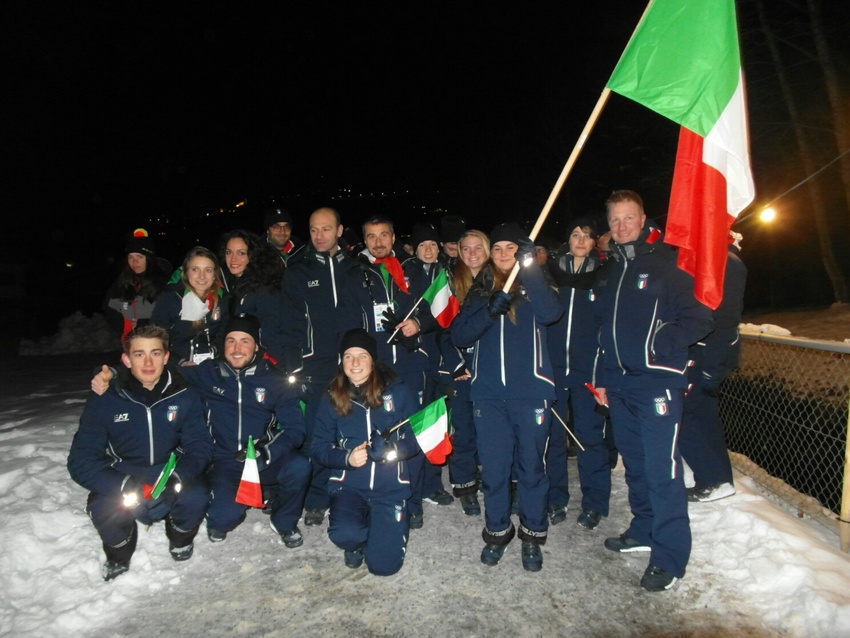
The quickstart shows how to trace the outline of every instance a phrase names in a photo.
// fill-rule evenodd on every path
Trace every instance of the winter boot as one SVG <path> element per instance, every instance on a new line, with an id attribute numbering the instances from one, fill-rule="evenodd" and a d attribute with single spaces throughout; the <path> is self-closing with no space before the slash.
<path id="1" fill-rule="evenodd" d="M 193 540 L 199 530 L 200 524 L 188 530 L 182 530 L 175 526 L 170 515 L 165 518 L 165 527 L 166 535 L 169 540 L 169 551 L 173 560 L 180 562 L 187 560 L 193 556 Z"/>
<path id="2" fill-rule="evenodd" d="M 136 548 L 138 536 L 138 529 L 134 520 L 130 536 L 124 541 L 115 546 L 104 543 L 103 548 L 106 555 L 106 561 L 102 567 L 102 576 L 105 581 L 109 581 L 124 573 L 129 570 L 130 564 L 130 560 Z"/>

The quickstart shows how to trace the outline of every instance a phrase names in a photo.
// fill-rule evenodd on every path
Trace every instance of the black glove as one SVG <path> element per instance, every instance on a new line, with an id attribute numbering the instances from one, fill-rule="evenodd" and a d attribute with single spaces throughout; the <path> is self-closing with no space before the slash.
<path id="1" fill-rule="evenodd" d="M 489 299 L 487 308 L 490 315 L 495 318 L 500 315 L 506 315 L 509 311 L 512 298 L 511 294 L 498 290 L 491 295 Z"/>
<path id="2" fill-rule="evenodd" d="M 397 446 L 395 442 L 388 442 L 380 432 L 374 431 L 370 439 L 370 445 L 366 447 L 368 458 L 377 464 L 383 464 L 398 461 L 398 455 Z"/>
<path id="3" fill-rule="evenodd" d="M 515 254 L 515 258 L 521 267 L 527 267 L 536 263 L 536 249 L 533 241 L 528 237 L 525 236 L 518 239 L 517 244 L 518 248 Z"/>
<path id="4" fill-rule="evenodd" d="M 158 498 L 143 501 L 142 505 L 136 513 L 136 518 L 143 523 L 149 525 L 163 519 L 169 513 L 177 498 L 178 493 L 182 490 L 182 484 L 177 473 L 172 473 L 168 480 L 164 489 Z"/>
<path id="5" fill-rule="evenodd" d="M 267 464 L 270 462 L 270 452 L 267 446 L 268 440 L 265 436 L 254 443 L 255 454 L 255 458 L 262 460 Z M 247 446 L 233 454 L 237 461 L 244 462 L 246 458 Z"/>
<path id="6" fill-rule="evenodd" d="M 391 333 L 395 330 L 396 326 L 402 322 L 397 317 L 392 309 L 389 308 L 383 312 L 383 318 L 381 323 L 385 330 Z M 394 338 L 393 343 L 396 342 Z"/>

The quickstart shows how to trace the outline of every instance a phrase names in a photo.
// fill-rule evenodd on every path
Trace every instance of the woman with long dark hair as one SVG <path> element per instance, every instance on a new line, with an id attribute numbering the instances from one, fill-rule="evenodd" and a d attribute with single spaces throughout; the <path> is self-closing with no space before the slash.
<path id="1" fill-rule="evenodd" d="M 377 360 L 377 344 L 362 327 L 348 331 L 343 337 L 340 347 L 341 362 L 338 373 L 320 402 L 311 447 L 311 459 L 332 470 L 328 485 L 330 508 L 328 535 L 332 542 L 343 550 L 346 567 L 357 568 L 365 561 L 370 572 L 377 575 L 390 575 L 399 571 L 403 564 L 408 533 L 407 501 L 411 493 L 409 468 L 405 460 L 421 452 L 408 422 L 393 431 L 394 427 L 409 418 L 419 408 L 418 399 L 396 376 L 389 366 Z"/>
<path id="2" fill-rule="evenodd" d="M 150 321 L 167 329 L 170 337 L 170 349 L 172 361 L 181 365 L 197 364 L 216 355 L 221 349 L 223 338 L 221 328 L 229 316 L 226 295 L 222 287 L 221 272 L 216 256 L 211 250 L 197 245 L 186 254 L 179 273 L 172 277 L 172 285 L 158 300 Z"/>
<path id="3" fill-rule="evenodd" d="M 226 266 L 223 275 L 224 286 L 229 294 L 229 311 L 232 316 L 244 313 L 257 317 L 261 324 L 260 344 L 275 362 L 283 360 L 282 316 L 284 311 L 281 291 L 283 267 L 272 246 L 253 233 L 237 229 L 223 235 L 219 252 L 220 261 Z"/>

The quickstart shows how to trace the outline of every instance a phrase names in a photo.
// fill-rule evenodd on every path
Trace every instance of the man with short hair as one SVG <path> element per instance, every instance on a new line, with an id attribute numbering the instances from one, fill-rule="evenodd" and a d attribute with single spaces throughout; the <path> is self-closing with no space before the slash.
<path id="1" fill-rule="evenodd" d="M 441 219 L 441 228 L 440 233 L 441 243 L 444 259 L 444 266 L 453 269 L 457 262 L 459 256 L 458 251 L 458 243 L 461 236 L 466 230 L 466 220 L 460 216 L 454 215 L 447 215 Z"/>
<path id="2" fill-rule="evenodd" d="M 113 385 L 102 396 L 92 395 L 88 399 L 70 449 L 67 465 L 73 480 L 90 491 L 86 509 L 102 540 L 106 560 L 102 570 L 104 580 L 111 580 L 128 570 L 138 540 L 137 521 L 148 526 L 164 519 L 171 557 L 178 562 L 192 557 L 194 539 L 207 508 L 210 491 L 202 475 L 212 457 L 213 443 L 205 424 L 201 399 L 197 392 L 189 388 L 179 374 L 165 368 L 169 358 L 167 333 L 162 327 L 147 325 L 133 329 L 124 342 L 123 364 Z M 173 453 L 176 459 L 176 468 L 169 476 L 164 469 Z M 166 488 L 154 498 L 152 493 L 161 475 Z"/>
<path id="3" fill-rule="evenodd" d="M 281 208 L 269 208 L 264 215 L 264 227 L 266 231 L 266 241 L 276 249 L 284 265 L 288 265 L 293 258 L 300 255 L 304 245 L 292 236 L 293 219 L 289 212 Z"/>
<path id="4" fill-rule="evenodd" d="M 606 268 L 594 286 L 597 297 L 594 308 L 598 330 L 601 360 L 596 369 L 597 402 L 609 406 L 616 445 L 623 458 L 633 519 L 625 533 L 605 540 L 605 548 L 617 552 L 650 552 L 649 564 L 639 584 L 648 591 L 664 591 L 684 575 L 692 546 L 681 460 L 677 442 L 682 417 L 684 392 L 687 385 L 688 347 L 712 331 L 711 310 L 694 299 L 693 278 L 676 266 L 676 253 L 661 241 L 662 232 L 645 218 L 641 196 L 631 190 L 614 191 L 606 202 L 613 262 Z"/>
<path id="5" fill-rule="evenodd" d="M 321 396 L 337 372 L 339 343 L 346 330 L 358 326 L 341 311 L 343 288 L 351 283 L 346 274 L 355 267 L 346 250 L 339 245 L 344 230 L 337 210 L 324 207 L 313 211 L 309 221 L 310 244 L 299 261 L 289 267 L 283 286 L 284 306 L 290 310 L 281 318 L 285 351 L 284 362 L 278 364 L 292 374 L 301 390 L 306 409 L 305 415 L 307 431 L 304 450 L 310 449 L 312 431 Z M 312 481 L 305 502 L 304 525 L 311 526 L 320 525 L 329 506 L 327 490 L 328 469 L 314 464 Z"/>
<path id="6" fill-rule="evenodd" d="M 268 497 L 272 529 L 279 534 L 284 545 L 290 548 L 301 546 L 303 541 L 297 522 L 300 517 L 311 472 L 308 459 L 297 451 L 304 439 L 304 424 L 296 389 L 290 386 L 283 373 L 267 360 L 259 343 L 260 320 L 250 315 L 244 314 L 232 317 L 226 326 L 223 353 L 216 359 L 180 368 L 189 384 L 201 392 L 207 409 L 209 430 L 215 442 L 211 466 L 207 474 L 212 491 L 212 498 L 207 515 L 207 533 L 211 542 L 220 542 L 245 520 L 248 507 L 235 501 L 242 475 L 249 435 L 253 438 L 260 481 Z M 103 370 L 93 381 L 93 390 L 98 391 L 109 381 L 110 373 Z"/>

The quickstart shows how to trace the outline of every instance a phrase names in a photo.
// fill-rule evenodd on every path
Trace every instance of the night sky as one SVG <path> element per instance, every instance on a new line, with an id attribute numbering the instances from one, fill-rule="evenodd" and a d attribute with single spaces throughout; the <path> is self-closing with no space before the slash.
<path id="1" fill-rule="evenodd" d="M 503 219 L 535 220 L 646 4 L 642 1 L 583 3 L 551 2 L 500 7 L 492 3 L 314 3 L 308 8 L 281 3 L 169 2 L 56 2 L 9 0 L 0 9 L 5 87 L 0 109 L 6 192 L 0 205 L 14 232 L 32 238 L 55 259 L 93 262 L 121 254 L 124 233 L 140 225 L 181 239 L 178 246 L 162 240 L 169 258 L 176 261 L 190 239 L 212 244 L 219 231 L 240 225 L 258 231 L 261 206 L 273 196 L 296 216 L 296 234 L 305 236 L 306 216 L 319 205 L 335 205 L 352 226 L 374 211 L 391 215 L 403 232 L 427 210 L 435 222 L 441 211 L 461 215 L 486 230 Z M 675 125 L 620 97 L 613 95 L 542 233 L 560 242 L 569 217 L 602 210 L 602 203 L 613 188 L 632 188 L 644 194 L 648 213 L 663 224 L 678 131 Z M 743 51 L 749 82 L 753 152 L 758 194 L 762 203 L 805 176 L 775 173 L 775 139 L 793 145 L 786 132 L 788 114 L 770 110 L 776 92 L 764 63 L 750 1 L 739 7 Z M 784 23 L 799 12 L 799 2 L 768 2 Z M 846 32 L 849 19 L 837 7 L 827 16 L 834 33 Z M 244 201 L 249 205 L 223 216 L 205 216 Z M 350 198 L 329 199 L 350 188 Z M 816 81 L 810 64 L 802 76 Z"/>

